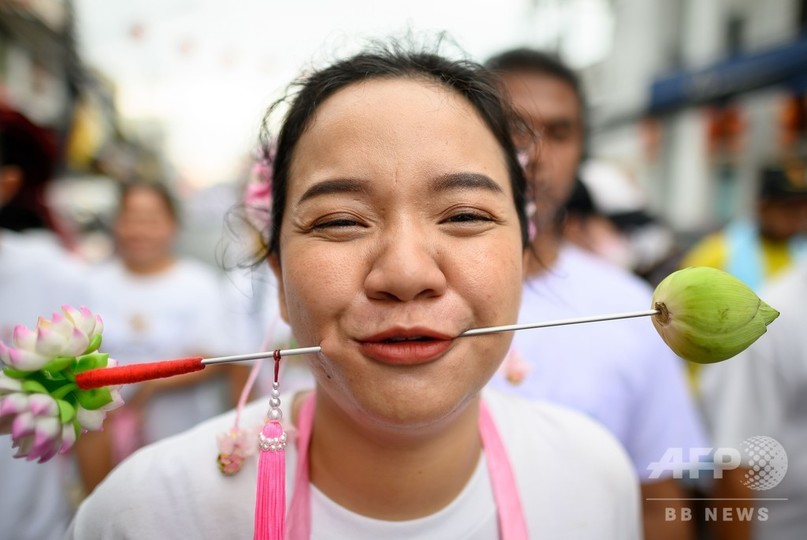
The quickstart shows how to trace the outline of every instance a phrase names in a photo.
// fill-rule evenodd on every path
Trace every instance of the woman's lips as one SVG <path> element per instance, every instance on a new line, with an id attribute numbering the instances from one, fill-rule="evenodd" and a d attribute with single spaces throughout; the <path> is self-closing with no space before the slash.
<path id="1" fill-rule="evenodd" d="M 388 331 L 359 341 L 360 351 L 368 357 L 382 363 L 396 365 L 416 365 L 430 362 L 435 360 L 447 351 L 452 346 L 453 338 L 430 331 L 420 331 L 413 329 L 405 331 Z"/>

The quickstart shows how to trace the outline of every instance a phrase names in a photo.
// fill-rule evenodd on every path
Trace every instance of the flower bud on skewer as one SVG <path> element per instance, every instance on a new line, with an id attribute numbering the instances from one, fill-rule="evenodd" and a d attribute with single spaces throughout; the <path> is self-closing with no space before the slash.
<path id="1" fill-rule="evenodd" d="M 691 267 L 671 273 L 657 286 L 652 299 L 652 306 L 659 312 L 652 317 L 652 322 L 666 344 L 683 359 L 698 363 L 715 363 L 734 356 L 749 346 L 766 332 L 767 325 L 777 318 L 780 313 L 759 298 L 751 288 L 729 273 L 709 267 Z"/>

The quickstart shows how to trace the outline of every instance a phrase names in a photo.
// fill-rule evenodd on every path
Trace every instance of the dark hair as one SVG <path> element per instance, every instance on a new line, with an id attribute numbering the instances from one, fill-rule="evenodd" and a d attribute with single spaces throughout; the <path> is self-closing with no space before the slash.
<path id="1" fill-rule="evenodd" d="M 784 163 L 767 163 L 760 167 L 758 174 L 758 200 L 779 201 L 802 200 L 807 199 L 807 168 L 802 161 L 794 159 Z"/>
<path id="2" fill-rule="evenodd" d="M 176 199 L 166 184 L 162 182 L 135 180 L 126 182 L 120 184 L 118 192 L 118 212 L 119 214 L 127 198 L 133 191 L 142 189 L 150 191 L 158 196 L 168 211 L 173 220 L 178 223 L 180 221 L 179 208 Z"/>
<path id="3" fill-rule="evenodd" d="M 0 167 L 18 167 L 22 175 L 22 185 L 13 198 L 5 203 L 0 212 L 0 227 L 17 231 L 46 228 L 61 234 L 46 203 L 45 189 L 55 172 L 58 155 L 55 138 L 51 132 L 33 123 L 25 116 L 19 112 L 0 105 Z"/>
<path id="4" fill-rule="evenodd" d="M 485 62 L 485 67 L 498 74 L 517 72 L 521 72 L 545 75 L 563 81 L 573 90 L 577 98 L 581 113 L 581 117 L 585 128 L 586 97 L 581 81 L 577 74 L 556 55 L 551 53 L 524 47 L 520 47 L 502 52 L 492 57 Z"/>
<path id="5" fill-rule="evenodd" d="M 528 224 L 525 207 L 526 201 L 526 181 L 512 141 L 512 125 L 516 118 L 503 98 L 491 74 L 480 64 L 465 60 L 451 60 L 433 52 L 405 50 L 401 45 L 374 45 L 363 52 L 318 71 L 303 76 L 290 86 L 287 96 L 271 106 L 264 117 L 261 138 L 263 156 L 273 167 L 271 223 L 265 253 L 279 255 L 279 236 L 286 200 L 289 169 L 295 149 L 302 135 L 309 126 L 316 111 L 326 99 L 342 89 L 356 83 L 374 79 L 408 78 L 434 81 L 464 96 L 479 114 L 501 147 L 506 159 L 515 204 L 520 222 L 523 245 L 528 246 Z M 270 118 L 280 105 L 289 100 L 291 102 L 275 142 L 270 135 Z"/>

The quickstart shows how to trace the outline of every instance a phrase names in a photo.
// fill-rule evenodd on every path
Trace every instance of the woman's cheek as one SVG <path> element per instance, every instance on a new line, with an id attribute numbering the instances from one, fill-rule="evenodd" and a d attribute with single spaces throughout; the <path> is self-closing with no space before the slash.
<path id="1" fill-rule="evenodd" d="M 316 257 L 310 252 L 297 257 L 295 263 L 284 268 L 284 279 L 287 305 L 292 326 L 298 329 L 297 333 L 302 339 L 302 334 L 306 334 L 310 339 L 322 339 L 322 335 L 314 336 L 312 332 L 319 331 L 329 332 L 337 323 L 339 315 L 345 310 L 354 296 L 358 283 L 351 271 L 356 268 L 322 253 Z"/>
<path id="2" fill-rule="evenodd" d="M 468 265 L 475 269 L 472 279 L 467 288 L 470 292 L 481 296 L 484 303 L 494 309 L 498 307 L 507 310 L 518 304 L 520 300 L 522 277 L 523 273 L 521 251 L 519 250 L 507 249 L 508 245 L 503 242 L 498 249 L 483 251 L 478 251 L 476 256 L 468 261 Z M 503 301 L 506 297 L 509 301 Z"/>

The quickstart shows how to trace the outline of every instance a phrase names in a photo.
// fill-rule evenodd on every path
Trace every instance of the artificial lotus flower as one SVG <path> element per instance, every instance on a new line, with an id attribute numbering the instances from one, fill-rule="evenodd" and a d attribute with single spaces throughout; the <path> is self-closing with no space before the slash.
<path id="1" fill-rule="evenodd" d="M 93 315 L 91 311 L 84 307 L 77 309 L 70 306 L 62 306 L 62 313 L 54 313 L 50 320 L 40 317 L 35 329 L 31 330 L 20 324 L 13 329 L 11 348 L 0 342 L 0 361 L 13 369 L 28 372 L 40 370 L 57 357 L 74 357 L 94 351 L 100 346 L 103 323 L 100 316 Z"/>
<path id="2" fill-rule="evenodd" d="M 0 434 L 11 434 L 12 444 L 17 450 L 15 457 L 24 457 L 29 460 L 47 461 L 59 453 L 64 453 L 71 449 L 77 437 L 76 429 L 73 423 L 76 409 L 66 401 L 55 399 L 46 393 L 28 393 L 23 390 L 23 384 L 0 373 Z"/>
<path id="3" fill-rule="evenodd" d="M 100 429 L 107 412 L 123 405 L 118 386 L 84 390 L 75 383 L 76 374 L 90 369 L 114 366 L 116 362 L 97 350 L 101 344 L 102 320 L 88 309 L 63 306 L 62 313 L 55 313 L 51 320 L 40 318 L 34 331 L 19 324 L 13 331 L 11 346 L 0 343 L 0 434 L 10 434 L 17 452 L 15 456 L 43 462 L 70 450 L 81 432 Z"/>

